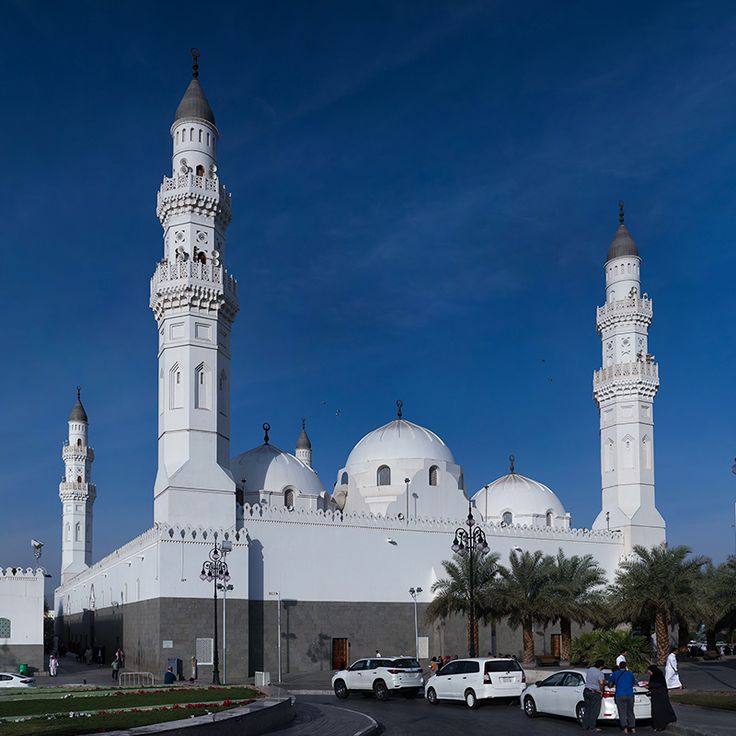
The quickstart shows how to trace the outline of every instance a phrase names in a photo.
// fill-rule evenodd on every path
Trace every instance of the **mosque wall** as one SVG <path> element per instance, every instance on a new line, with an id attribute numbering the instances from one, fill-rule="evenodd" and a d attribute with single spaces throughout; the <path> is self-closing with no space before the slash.
<path id="1" fill-rule="evenodd" d="M 44 607 L 44 570 L 40 568 L 35 570 L 31 568 L 9 567 L 0 569 L 0 669 L 7 668 L 16 672 L 19 664 L 24 663 L 40 670 L 44 670 L 43 629 Z"/>

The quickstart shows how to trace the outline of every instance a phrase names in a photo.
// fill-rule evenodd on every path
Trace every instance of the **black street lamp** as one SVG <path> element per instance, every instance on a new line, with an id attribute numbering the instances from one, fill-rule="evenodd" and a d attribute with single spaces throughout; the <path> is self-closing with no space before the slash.
<path id="1" fill-rule="evenodd" d="M 468 516 L 464 527 L 456 529 L 453 543 L 451 548 L 454 553 L 463 555 L 467 553 L 469 558 L 469 585 L 470 605 L 469 618 L 470 634 L 469 657 L 477 657 L 475 635 L 475 620 L 474 555 L 476 551 L 482 556 L 488 553 L 489 549 L 485 533 L 477 526 L 473 516 L 471 503 L 469 500 L 468 509 Z"/>
<path id="2" fill-rule="evenodd" d="M 214 648 L 212 684 L 220 686 L 218 643 L 217 608 L 217 593 L 218 583 L 223 582 L 227 584 L 230 579 L 227 564 L 224 559 L 225 553 L 215 540 L 214 546 L 209 553 L 209 559 L 204 562 L 200 576 L 200 578 L 204 581 L 213 583 L 214 621 L 214 635 L 213 644 Z"/>

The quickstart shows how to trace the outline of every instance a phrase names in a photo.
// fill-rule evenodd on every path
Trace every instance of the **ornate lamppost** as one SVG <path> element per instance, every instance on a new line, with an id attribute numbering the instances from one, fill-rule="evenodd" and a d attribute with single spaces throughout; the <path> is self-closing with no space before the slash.
<path id="1" fill-rule="evenodd" d="M 468 514 L 465 525 L 456 529 L 451 550 L 457 554 L 463 555 L 467 554 L 469 563 L 469 594 L 470 598 L 469 605 L 469 618 L 470 634 L 469 657 L 477 657 L 475 635 L 475 592 L 474 569 L 474 557 L 476 553 L 482 556 L 488 553 L 489 549 L 485 533 L 477 526 L 472 513 L 472 506 L 469 500 L 468 507 Z"/>
<path id="2" fill-rule="evenodd" d="M 214 636 L 213 643 L 214 647 L 213 662 L 213 675 L 212 684 L 220 686 L 218 643 L 217 606 L 217 595 L 218 583 L 228 584 L 230 577 L 227 564 L 224 559 L 225 553 L 215 538 L 215 543 L 209 554 L 209 559 L 204 561 L 200 575 L 200 578 L 204 581 L 213 583 L 214 623 Z"/>

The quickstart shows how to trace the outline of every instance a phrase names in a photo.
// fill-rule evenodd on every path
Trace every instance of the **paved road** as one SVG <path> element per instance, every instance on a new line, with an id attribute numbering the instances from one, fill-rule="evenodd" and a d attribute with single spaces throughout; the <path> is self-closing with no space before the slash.
<path id="1" fill-rule="evenodd" d="M 335 706 L 367 714 L 377 721 L 380 728 L 379 733 L 389 736 L 415 736 L 419 734 L 439 733 L 443 736 L 485 736 L 489 733 L 501 733 L 505 736 L 551 736 L 580 734 L 581 730 L 575 721 L 552 717 L 541 717 L 532 721 L 523 714 L 517 704 L 495 703 L 484 705 L 472 712 L 463 703 L 430 705 L 422 699 L 410 700 L 398 697 L 382 702 L 352 694 L 347 700 L 339 701 L 333 696 L 297 696 L 297 726 L 277 733 L 284 736 L 291 736 L 299 728 L 299 734 L 321 734 L 319 730 L 304 730 L 304 726 L 311 718 L 316 726 L 319 711 L 325 706 Z M 605 728 L 611 736 L 619 733 L 618 728 Z M 351 731 L 343 730 L 342 736 L 351 736 Z"/>
<path id="2" fill-rule="evenodd" d="M 736 657 L 731 656 L 712 662 L 684 659 L 678 664 L 682 682 L 687 689 L 694 690 L 727 691 L 736 690 Z"/>

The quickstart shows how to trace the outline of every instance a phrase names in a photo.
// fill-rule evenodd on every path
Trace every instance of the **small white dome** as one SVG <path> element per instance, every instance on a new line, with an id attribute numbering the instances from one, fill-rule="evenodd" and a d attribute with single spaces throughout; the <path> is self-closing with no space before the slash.
<path id="1" fill-rule="evenodd" d="M 315 471 L 293 455 L 269 444 L 263 444 L 233 458 L 230 464 L 232 474 L 238 484 L 245 477 L 245 491 L 250 493 L 261 491 L 280 493 L 288 487 L 305 494 L 318 495 L 324 492 L 323 486 Z"/>
<path id="2" fill-rule="evenodd" d="M 550 488 L 539 482 L 516 473 L 511 473 L 497 479 L 474 494 L 473 499 L 475 506 L 485 519 L 503 521 L 504 514 L 511 513 L 512 523 L 523 523 L 533 525 L 537 522 L 546 523 L 546 516 L 550 511 L 555 522 L 554 526 L 561 526 L 562 521 L 569 518 L 560 500 Z"/>
<path id="3" fill-rule="evenodd" d="M 369 433 L 358 442 L 351 452 L 346 462 L 346 467 L 355 466 L 366 462 L 414 459 L 438 460 L 450 463 L 456 463 L 453 454 L 441 438 L 432 431 L 403 419 L 396 419 Z"/>

